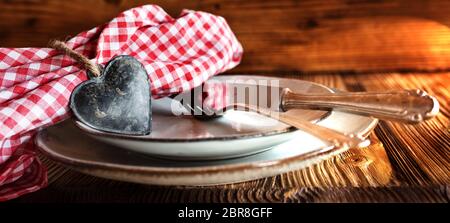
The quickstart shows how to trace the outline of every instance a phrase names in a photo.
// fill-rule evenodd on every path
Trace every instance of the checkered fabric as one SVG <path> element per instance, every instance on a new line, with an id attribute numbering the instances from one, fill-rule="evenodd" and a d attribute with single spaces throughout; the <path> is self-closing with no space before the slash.
<path id="1" fill-rule="evenodd" d="M 147 5 L 125 11 L 106 24 L 82 33 L 66 42 L 69 47 L 91 59 L 95 63 L 106 64 L 113 56 L 126 54 L 133 56 L 143 63 L 151 81 L 152 97 L 157 98 L 188 90 L 201 84 L 210 77 L 234 67 L 239 63 L 243 51 L 240 44 L 223 18 L 203 12 L 184 10 L 178 19 L 171 18 L 160 6 Z M 68 104 L 71 92 L 79 84 L 87 79 L 86 72 L 70 58 L 50 48 L 0 48 L 0 201 L 8 200 L 39 189 L 47 184 L 46 171 L 36 156 L 33 138 L 37 130 L 64 120 L 70 116 Z"/>

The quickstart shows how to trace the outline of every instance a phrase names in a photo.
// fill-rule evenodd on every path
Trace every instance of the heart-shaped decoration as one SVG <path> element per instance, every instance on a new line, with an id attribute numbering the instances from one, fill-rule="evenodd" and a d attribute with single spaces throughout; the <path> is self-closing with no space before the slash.
<path id="1" fill-rule="evenodd" d="M 70 106 L 75 116 L 83 123 L 97 130 L 121 134 L 138 135 L 143 135 L 151 133 L 151 105 L 150 86 L 148 76 L 142 64 L 137 60 L 130 56 L 123 55 L 117 56 L 110 60 L 103 70 L 101 77 L 94 77 L 89 80 L 82 83 L 74 89 L 70 101 Z"/>

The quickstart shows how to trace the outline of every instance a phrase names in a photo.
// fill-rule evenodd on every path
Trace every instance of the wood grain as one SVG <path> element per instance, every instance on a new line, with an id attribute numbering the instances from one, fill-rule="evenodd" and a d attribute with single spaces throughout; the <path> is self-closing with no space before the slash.
<path id="1" fill-rule="evenodd" d="M 450 181 L 450 128 L 449 111 L 450 85 L 450 77 L 449 73 L 442 73 L 438 74 L 402 74 L 380 75 L 372 75 L 362 78 L 360 75 L 353 80 L 359 83 L 369 83 L 363 86 L 366 91 L 375 91 L 381 89 L 405 89 L 418 88 L 423 89 L 433 95 L 436 95 L 441 106 L 441 113 L 435 118 L 427 122 L 417 125 L 404 125 L 396 123 L 382 122 L 376 132 L 383 142 L 385 141 L 386 148 L 391 158 L 395 160 L 397 171 L 401 178 L 410 184 L 420 185 L 435 184 L 448 184 Z M 389 137 L 390 134 L 394 134 L 400 137 L 393 138 Z"/>
<path id="2" fill-rule="evenodd" d="M 141 0 L 133 1 L 107 0 L 76 0 L 68 1 L 46 0 L 1 0 L 0 7 L 0 45 L 4 47 L 34 46 L 43 47 L 53 38 L 65 38 L 108 21 L 122 11 L 135 6 L 150 3 L 158 4 L 169 12 L 173 17 L 177 17 L 183 8 L 210 12 L 225 17 L 245 49 L 244 58 L 241 65 L 231 72 L 302 71 L 344 71 L 365 72 L 409 70 L 446 70 L 450 68 L 450 15 L 448 11 L 450 1 L 403 0 L 381 1 L 359 0 L 339 0 L 301 1 L 289 0 L 269 1 L 251 0 L 245 1 L 231 0 L 184 1 L 180 0 L 156 1 Z"/>
<path id="3" fill-rule="evenodd" d="M 151 186 L 108 180 L 82 174 L 63 167 L 43 157 L 40 157 L 49 168 L 49 186 L 43 190 L 21 197 L 13 202 L 168 202 L 342 202 L 450 202 L 450 155 L 450 105 L 448 99 L 450 95 L 450 73 L 412 73 L 408 74 L 388 73 L 389 74 L 353 75 L 302 75 L 294 74 L 293 77 L 316 82 L 351 91 L 405 88 L 421 88 L 436 96 L 441 103 L 441 112 L 438 117 L 422 124 L 409 126 L 387 122 L 382 122 L 370 137 L 372 143 L 368 148 L 354 149 L 307 168 L 272 177 L 242 183 L 208 187 L 177 187 Z"/>

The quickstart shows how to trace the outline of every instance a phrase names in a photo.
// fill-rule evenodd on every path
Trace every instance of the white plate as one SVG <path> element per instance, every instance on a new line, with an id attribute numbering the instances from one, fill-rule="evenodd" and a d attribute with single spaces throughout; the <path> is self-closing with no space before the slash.
<path id="1" fill-rule="evenodd" d="M 89 137 L 79 129 L 75 127 L 72 121 L 69 120 L 39 132 L 36 138 L 36 144 L 41 151 L 50 158 L 67 166 L 84 173 L 100 177 L 137 183 L 163 185 L 195 185 L 200 186 L 241 182 L 275 175 L 303 168 L 345 151 L 328 145 L 319 139 L 301 131 L 297 131 L 292 134 L 292 140 L 275 146 L 271 149 L 252 155 L 233 159 L 200 161 L 180 161 L 156 158 L 116 147 L 100 142 Z M 377 123 L 376 119 L 338 112 L 334 112 L 326 119 L 318 123 L 341 132 L 352 133 L 367 136 Z M 205 149 L 216 150 L 217 142 L 205 142 Z M 179 149 L 183 148 L 182 144 Z"/>
<path id="2" fill-rule="evenodd" d="M 296 129 L 274 120 L 252 112 L 236 111 L 229 111 L 222 117 L 206 121 L 196 119 L 191 116 L 174 116 L 172 110 L 174 100 L 167 98 L 152 101 L 153 110 L 152 133 L 146 136 L 127 136 L 97 131 L 75 120 L 76 125 L 91 137 L 111 145 L 153 156 L 164 157 L 172 159 L 195 160 L 206 160 L 225 159 L 245 156 L 268 150 L 274 146 L 300 136 L 302 133 Z M 262 81 L 279 80 L 280 86 L 289 88 L 298 93 L 324 93 L 333 92 L 328 88 L 314 83 L 298 80 L 257 76 L 219 76 L 212 79 L 221 81 L 234 80 L 249 80 Z M 313 122 L 321 120 L 326 121 L 331 112 L 307 110 L 299 110 L 300 118 Z M 185 110 L 180 106 L 175 106 L 176 109 Z"/>

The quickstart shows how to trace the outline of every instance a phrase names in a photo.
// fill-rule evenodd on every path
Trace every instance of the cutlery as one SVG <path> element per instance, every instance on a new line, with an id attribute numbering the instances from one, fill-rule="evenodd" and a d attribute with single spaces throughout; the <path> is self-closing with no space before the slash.
<path id="1" fill-rule="evenodd" d="M 439 111 L 439 104 L 437 100 L 422 90 L 407 90 L 380 92 L 342 92 L 326 94 L 297 94 L 289 89 L 276 86 L 240 83 L 207 82 L 207 84 L 171 97 L 183 105 L 194 117 L 204 119 L 214 118 L 231 109 L 241 109 L 256 112 L 307 132 L 329 142 L 334 146 L 346 148 L 367 146 L 369 142 L 359 135 L 346 134 L 314 124 L 301 118 L 298 113 L 292 112 L 296 109 L 313 109 L 342 111 L 386 120 L 412 124 L 420 123 L 437 115 Z M 221 102 L 211 106 L 204 102 L 213 100 Z M 210 98 L 211 94 L 215 98 Z"/>

